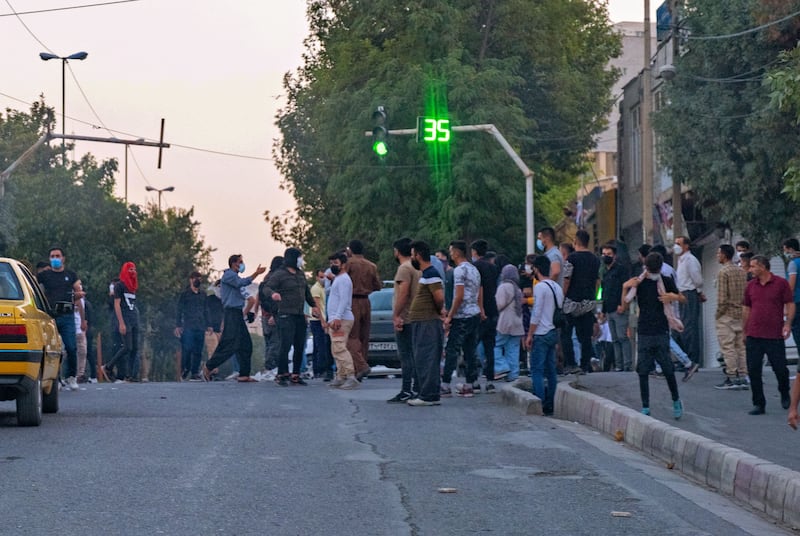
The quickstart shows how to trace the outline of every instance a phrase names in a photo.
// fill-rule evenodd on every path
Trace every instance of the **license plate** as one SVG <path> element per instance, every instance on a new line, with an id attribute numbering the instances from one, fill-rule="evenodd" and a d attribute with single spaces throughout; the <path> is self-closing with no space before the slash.
<path id="1" fill-rule="evenodd" d="M 370 342 L 369 345 L 369 351 L 397 351 L 397 346 L 395 342 Z"/>

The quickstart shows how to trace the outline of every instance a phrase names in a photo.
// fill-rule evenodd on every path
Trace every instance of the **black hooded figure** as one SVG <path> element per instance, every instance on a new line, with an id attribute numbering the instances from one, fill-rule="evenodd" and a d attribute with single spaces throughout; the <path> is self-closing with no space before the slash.
<path id="1" fill-rule="evenodd" d="M 304 311 L 304 302 L 311 306 L 313 314 L 319 314 L 307 283 L 303 269 L 302 252 L 295 247 L 285 249 L 282 268 L 272 271 L 265 283 L 263 291 L 278 306 L 275 314 L 280 340 L 280 348 L 278 356 L 278 374 L 275 381 L 281 386 L 288 386 L 290 382 L 295 385 L 307 385 L 300 377 L 301 367 L 305 346 L 307 327 Z M 294 347 L 291 376 L 288 369 L 289 348 Z"/>

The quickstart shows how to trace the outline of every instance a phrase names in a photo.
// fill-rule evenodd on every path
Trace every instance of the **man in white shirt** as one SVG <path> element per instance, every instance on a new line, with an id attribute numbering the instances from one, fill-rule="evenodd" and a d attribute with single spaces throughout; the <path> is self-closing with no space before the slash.
<path id="1" fill-rule="evenodd" d="M 534 261 L 534 272 L 539 283 L 534 286 L 534 307 L 531 314 L 530 325 L 525 345 L 527 349 L 531 350 L 530 367 L 533 394 L 540 398 L 544 415 L 552 415 L 554 410 L 554 399 L 557 383 L 556 360 L 556 346 L 558 342 L 558 331 L 553 323 L 553 316 L 556 309 L 562 307 L 564 298 L 561 287 L 550 279 L 550 260 L 545 256 L 539 254 Z M 546 377 L 548 383 L 546 390 L 543 382 Z"/>
<path id="2" fill-rule="evenodd" d="M 701 305 L 706 299 L 703 293 L 703 280 L 700 262 L 689 250 L 690 242 L 686 236 L 678 236 L 675 241 L 673 251 L 677 259 L 676 267 L 677 279 L 676 283 L 679 290 L 686 298 L 686 302 L 682 304 L 680 313 L 684 328 L 681 337 L 682 346 L 695 366 L 702 366 L 701 340 L 700 335 L 701 311 Z"/>
<path id="3" fill-rule="evenodd" d="M 331 286 L 327 303 L 328 333 L 331 339 L 331 350 L 337 366 L 336 378 L 330 382 L 330 387 L 348 390 L 358 388 L 360 384 L 356 379 L 352 355 L 347 348 L 348 337 L 354 323 L 354 316 L 352 312 L 352 280 L 345 270 L 347 256 L 342 252 L 333 254 L 329 257 L 331 272 L 335 276 Z"/>

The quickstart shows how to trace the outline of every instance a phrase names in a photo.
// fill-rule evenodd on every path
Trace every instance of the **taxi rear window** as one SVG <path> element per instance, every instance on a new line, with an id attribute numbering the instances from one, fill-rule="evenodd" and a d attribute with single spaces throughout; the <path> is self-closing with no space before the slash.
<path id="1" fill-rule="evenodd" d="M 17 277 L 9 263 L 0 263 L 0 300 L 20 300 L 24 297 Z"/>

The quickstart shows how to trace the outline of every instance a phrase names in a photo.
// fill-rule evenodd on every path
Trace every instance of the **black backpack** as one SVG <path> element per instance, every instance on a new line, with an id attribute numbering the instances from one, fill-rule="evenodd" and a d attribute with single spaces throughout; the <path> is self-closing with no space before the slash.
<path id="1" fill-rule="evenodd" d="M 563 329 L 566 325 L 566 318 L 561 306 L 559 306 L 554 290 L 552 286 L 548 284 L 548 287 L 553 295 L 554 301 L 554 309 L 552 321 L 553 324 L 556 329 Z"/>

